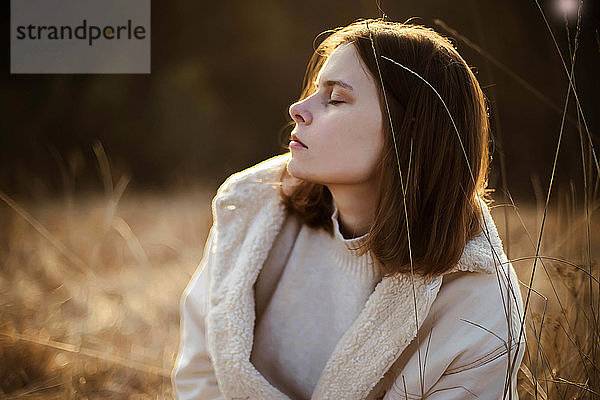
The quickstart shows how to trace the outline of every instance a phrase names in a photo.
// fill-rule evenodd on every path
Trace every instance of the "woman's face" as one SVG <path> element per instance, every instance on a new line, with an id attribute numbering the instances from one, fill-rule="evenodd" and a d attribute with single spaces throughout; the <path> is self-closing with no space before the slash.
<path id="1" fill-rule="evenodd" d="M 305 99 L 290 106 L 289 113 L 297 124 L 292 132 L 307 148 L 290 146 L 291 158 L 287 167 L 289 173 L 294 177 L 322 184 L 357 184 L 372 180 L 375 176 L 375 166 L 381 155 L 383 144 L 382 116 L 376 84 L 351 42 L 337 47 L 327 59 L 317 76 L 318 90 Z"/>

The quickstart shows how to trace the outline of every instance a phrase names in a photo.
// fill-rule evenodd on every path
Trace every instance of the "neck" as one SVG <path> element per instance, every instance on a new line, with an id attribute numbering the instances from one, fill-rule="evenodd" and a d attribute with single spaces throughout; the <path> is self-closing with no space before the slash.
<path id="1" fill-rule="evenodd" d="M 368 232 L 374 220 L 375 216 L 378 199 L 378 191 L 373 182 L 366 182 L 362 184 L 345 185 L 341 184 L 326 184 L 338 209 L 338 218 L 341 234 L 347 239 L 361 236 Z"/>

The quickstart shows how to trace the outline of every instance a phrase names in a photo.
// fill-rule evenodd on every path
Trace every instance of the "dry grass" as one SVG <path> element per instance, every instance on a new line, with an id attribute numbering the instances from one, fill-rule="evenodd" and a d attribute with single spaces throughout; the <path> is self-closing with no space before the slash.
<path id="1" fill-rule="evenodd" d="M 166 195 L 125 195 L 119 202 L 100 196 L 67 201 L 49 201 L 38 204 L 19 204 L 21 215 L 8 206 L 0 207 L 0 220 L 3 228 L 0 232 L 0 293 L 2 318 L 0 324 L 0 398 L 171 398 L 169 375 L 178 345 L 178 302 L 180 295 L 202 256 L 203 244 L 210 226 L 210 192 L 196 190 Z"/>
<path id="2" fill-rule="evenodd" d="M 599 203 L 591 204 L 588 218 L 583 209 L 574 209 L 572 199 L 560 196 L 555 205 L 548 210 L 535 272 L 532 277 L 537 243 L 543 218 L 543 204 L 520 206 L 516 210 L 511 207 L 497 207 L 492 211 L 508 255 L 514 266 L 521 282 L 521 291 L 527 307 L 526 324 L 527 348 L 519 375 L 519 394 L 521 399 L 569 399 L 598 398 L 600 390 L 598 327 L 599 278 L 598 258 L 600 254 L 600 226 L 597 214 Z M 529 305 L 526 300 L 529 283 L 532 282 Z"/>
<path id="3" fill-rule="evenodd" d="M 2 320 L 0 330 L 0 398 L 78 398 L 172 398 L 169 375 L 178 345 L 178 303 L 180 295 L 202 256 L 203 244 L 211 224 L 210 201 L 214 193 L 199 189 L 167 194 L 124 194 L 117 184 L 108 197 L 101 196 L 7 205 L 0 206 L 0 219 L 4 228 L 0 234 L 0 288 Z M 593 319 L 598 317 L 598 283 L 594 282 L 591 297 L 589 278 L 580 268 L 589 269 L 584 212 L 573 210 L 568 203 L 559 201 L 557 207 L 548 211 L 540 255 L 570 261 L 571 265 L 546 258 L 538 261 L 527 319 L 527 350 L 519 378 L 520 398 L 590 398 L 598 388 L 598 331 Z M 541 218 L 540 209 L 531 203 L 516 208 L 497 206 L 492 212 L 508 253 L 523 284 L 521 289 L 525 300 Z M 600 226 L 594 213 L 590 218 L 591 254 L 597 280 Z M 537 353 L 540 328 L 541 344 Z M 508 232 L 506 228 L 505 212 L 508 218 Z"/>

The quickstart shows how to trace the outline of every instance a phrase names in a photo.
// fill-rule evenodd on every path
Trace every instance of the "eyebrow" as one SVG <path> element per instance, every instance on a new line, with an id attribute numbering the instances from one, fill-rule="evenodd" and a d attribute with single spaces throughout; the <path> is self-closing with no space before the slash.
<path id="1" fill-rule="evenodd" d="M 352 86 L 349 84 L 341 80 L 327 80 L 324 85 L 330 87 L 337 85 L 352 91 L 354 90 Z M 318 87 L 319 86 L 318 81 L 315 81 L 315 85 Z"/>

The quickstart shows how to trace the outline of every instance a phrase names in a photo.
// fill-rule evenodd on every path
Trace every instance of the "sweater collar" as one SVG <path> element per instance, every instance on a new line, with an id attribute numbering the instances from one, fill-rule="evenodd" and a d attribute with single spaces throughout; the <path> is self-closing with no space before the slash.
<path id="1" fill-rule="evenodd" d="M 332 222 L 333 226 L 333 231 L 334 239 L 339 242 L 343 243 L 349 252 L 353 255 L 358 255 L 358 248 L 366 242 L 368 238 L 369 234 L 368 232 L 360 236 L 352 238 L 346 238 L 342 235 L 339 222 L 339 210 L 334 200 L 332 200 L 333 207 L 333 211 L 331 217 Z"/>
<path id="2" fill-rule="evenodd" d="M 365 244 L 368 239 L 368 232 L 358 237 L 352 238 L 345 238 L 342 234 L 339 225 L 339 212 L 336 204 L 333 202 L 334 209 L 331 216 L 333 227 L 333 237 L 334 245 L 332 254 L 332 258 L 339 267 L 355 276 L 370 280 L 375 283 L 381 281 L 381 272 L 380 263 L 373 257 L 369 251 L 361 255 L 360 252 L 361 247 Z"/>

